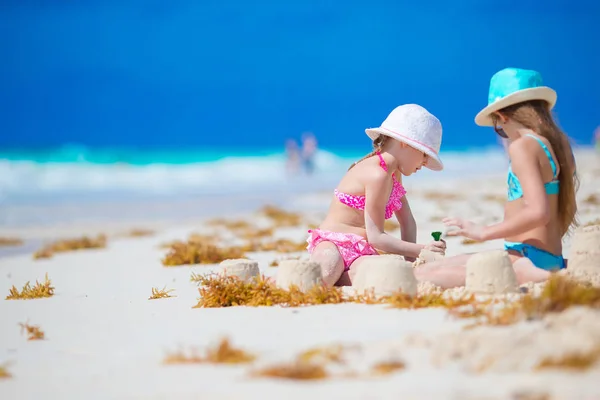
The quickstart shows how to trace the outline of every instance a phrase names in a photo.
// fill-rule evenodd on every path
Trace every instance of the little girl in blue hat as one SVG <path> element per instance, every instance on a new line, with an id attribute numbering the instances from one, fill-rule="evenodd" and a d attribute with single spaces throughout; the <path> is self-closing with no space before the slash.
<path id="1" fill-rule="evenodd" d="M 568 137 L 561 130 L 553 119 L 551 111 L 556 102 L 557 96 L 555 90 L 542 85 L 541 75 L 536 71 L 514 68 L 506 68 L 496 73 L 491 79 L 487 106 L 475 118 L 476 125 L 493 127 L 497 134 L 508 140 L 508 151 L 510 162 L 507 180 L 508 190 L 504 219 L 499 223 L 487 226 L 481 226 L 459 218 L 444 218 L 444 224 L 459 228 L 448 233 L 449 236 L 461 236 L 479 241 L 505 239 L 504 247 L 511 258 L 519 283 L 545 281 L 552 271 L 567 267 L 562 254 L 562 239 L 577 222 L 576 188 L 578 183 L 575 171 L 575 163 Z M 465 285 L 466 263 L 470 255 L 465 254 L 421 266 L 415 272 L 417 279 L 432 282 L 445 288 Z"/>

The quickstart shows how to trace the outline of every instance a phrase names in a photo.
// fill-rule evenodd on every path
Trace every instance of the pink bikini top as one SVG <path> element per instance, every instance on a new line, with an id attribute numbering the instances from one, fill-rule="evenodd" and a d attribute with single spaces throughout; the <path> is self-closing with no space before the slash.
<path id="1" fill-rule="evenodd" d="M 399 181 L 396 180 L 394 175 L 392 175 L 393 179 L 393 187 L 385 211 L 385 219 L 388 219 L 392 217 L 394 212 L 402 208 L 401 198 L 406 194 L 406 191 Z M 353 195 L 340 192 L 335 188 L 334 193 L 340 202 L 352 208 L 360 210 L 364 210 L 365 206 L 365 195 Z M 387 166 L 380 152 L 376 152 L 380 160 L 380 166 L 386 171 L 388 170 Z"/>

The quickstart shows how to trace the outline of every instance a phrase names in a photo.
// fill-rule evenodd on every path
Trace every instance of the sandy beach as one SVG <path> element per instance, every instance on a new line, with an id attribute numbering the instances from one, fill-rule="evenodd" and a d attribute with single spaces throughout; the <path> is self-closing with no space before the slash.
<path id="1" fill-rule="evenodd" d="M 199 303 L 199 286 L 190 277 L 218 271 L 218 263 L 169 266 L 162 265 L 169 248 L 164 245 L 196 234 L 215 238 L 218 246 L 244 246 L 260 235 L 260 243 L 272 243 L 259 251 L 247 250 L 244 256 L 257 261 L 262 275 L 275 278 L 278 268 L 273 261 L 309 255 L 298 248 L 306 239 L 306 229 L 319 223 L 331 201 L 331 192 L 318 190 L 291 199 L 281 208 L 298 216 L 298 221 L 282 223 L 263 212 L 268 199 L 253 211 L 174 221 L 83 222 L 54 229 L 48 226 L 0 227 L 0 238 L 22 238 L 25 244 L 0 246 L 0 288 L 4 297 L 0 304 L 0 365 L 7 377 L 0 379 L 0 398 L 7 399 L 252 399 L 256 398 L 433 399 L 600 399 L 600 361 L 576 370 L 558 366 L 546 369 L 536 368 L 545 360 L 574 352 L 589 353 L 600 351 L 600 310 L 579 306 L 532 321 L 524 321 L 506 326 L 472 326 L 473 318 L 458 318 L 444 308 L 403 309 L 384 304 L 360 304 L 352 303 L 299 306 L 193 308 Z M 466 179 L 459 176 L 429 180 L 408 179 L 405 184 L 418 227 L 418 242 L 428 242 L 432 231 L 442 230 L 441 217 L 458 216 L 489 224 L 501 219 L 506 192 L 505 173 Z M 589 151 L 577 155 L 581 185 L 578 195 L 580 224 L 600 223 L 600 159 Z M 258 373 L 273 366 L 290 365 L 306 350 L 341 346 L 332 357 L 320 354 L 318 379 L 279 378 Z M 49 241 L 105 233 L 105 247 L 53 253 L 49 258 L 34 259 L 33 254 Z M 13 285 L 20 291 L 26 283 L 43 282 L 46 274 L 55 290 L 51 298 L 4 300 Z M 227 338 L 231 346 L 254 356 L 250 362 L 212 363 L 205 354 Z M 448 256 L 502 247 L 502 241 L 472 244 L 460 238 L 448 238 Z M 44 336 L 42 340 L 29 340 L 20 323 L 39 327 Z M 153 288 L 171 290 L 172 297 L 149 300 Z M 565 239 L 564 256 L 569 257 L 570 238 Z M 238 222 L 237 229 L 227 222 Z"/>

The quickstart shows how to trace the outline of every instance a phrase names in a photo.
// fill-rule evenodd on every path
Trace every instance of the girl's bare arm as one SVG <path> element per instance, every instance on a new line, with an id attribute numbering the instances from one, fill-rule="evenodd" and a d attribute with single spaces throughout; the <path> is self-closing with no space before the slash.
<path id="1" fill-rule="evenodd" d="M 400 225 L 401 229 L 401 239 L 406 242 L 411 243 L 416 243 L 417 231 L 417 227 L 416 222 L 412 213 L 408 200 L 405 195 L 402 199 L 402 203 L 403 205 L 401 209 L 395 212 L 395 215 Z M 415 261 L 415 257 L 406 256 L 405 259 L 411 262 Z"/>
<path id="2" fill-rule="evenodd" d="M 389 178 L 384 170 L 378 170 L 370 178 L 368 182 L 365 186 L 365 223 L 367 238 L 368 242 L 374 247 L 385 252 L 402 255 L 411 258 L 416 258 L 425 246 L 404 240 L 404 232 L 402 239 L 398 239 L 384 232 L 385 210 L 388 199 L 386 187 L 389 182 Z M 416 238 L 416 228 L 415 233 Z"/>

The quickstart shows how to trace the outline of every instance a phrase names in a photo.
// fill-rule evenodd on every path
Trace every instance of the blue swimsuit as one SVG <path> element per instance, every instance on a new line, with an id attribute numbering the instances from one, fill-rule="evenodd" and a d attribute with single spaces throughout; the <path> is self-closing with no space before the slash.
<path id="1" fill-rule="evenodd" d="M 529 244 L 512 242 L 505 242 L 504 248 L 518 253 L 525 257 L 529 258 L 536 267 L 546 270 L 553 270 L 565 268 L 565 261 L 562 255 L 557 255 L 553 254 Z M 553 180 L 545 184 L 545 190 L 547 195 L 555 195 L 559 193 L 559 182 L 557 178 L 557 167 L 549 150 L 545 144 L 538 138 L 533 135 L 529 134 L 527 135 L 538 141 L 548 158 L 553 172 Z M 508 179 L 507 178 L 508 187 L 508 201 L 512 201 L 522 197 L 523 193 L 521 185 L 517 177 L 509 166 Z"/>

